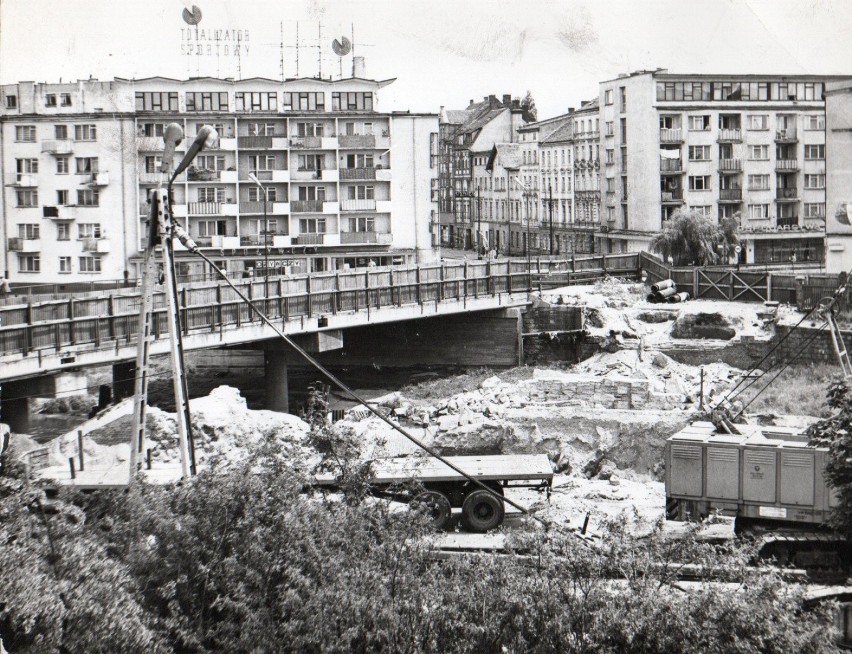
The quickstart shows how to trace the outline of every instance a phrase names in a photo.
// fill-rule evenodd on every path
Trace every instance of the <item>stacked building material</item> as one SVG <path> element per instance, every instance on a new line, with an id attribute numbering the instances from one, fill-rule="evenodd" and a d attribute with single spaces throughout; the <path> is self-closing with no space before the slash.
<path id="1" fill-rule="evenodd" d="M 688 292 L 678 292 L 676 284 L 672 279 L 665 279 L 651 286 L 651 293 L 647 295 L 647 300 L 652 303 L 676 303 L 688 300 L 690 296 Z"/>

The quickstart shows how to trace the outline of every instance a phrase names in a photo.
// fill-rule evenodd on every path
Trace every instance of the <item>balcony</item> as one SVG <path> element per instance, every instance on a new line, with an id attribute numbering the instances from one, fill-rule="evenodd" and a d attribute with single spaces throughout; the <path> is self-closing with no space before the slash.
<path id="1" fill-rule="evenodd" d="M 294 181 L 320 181 L 323 179 L 322 170 L 303 168 L 298 168 L 291 171 L 291 179 Z"/>
<path id="2" fill-rule="evenodd" d="M 324 200 L 297 200 L 290 203 L 292 213 L 310 213 L 314 212 L 319 213 L 323 211 Z"/>
<path id="3" fill-rule="evenodd" d="M 58 206 L 43 206 L 43 217 L 55 220 L 74 220 L 77 216 L 77 206 L 67 206 L 62 205 Z"/>
<path id="4" fill-rule="evenodd" d="M 138 151 L 160 151 L 164 150 L 164 141 L 162 136 L 136 136 L 136 146 Z M 193 137 L 188 137 L 183 140 L 181 144 L 175 147 L 178 151 L 182 151 L 186 149 L 187 138 L 191 143 Z"/>
<path id="5" fill-rule="evenodd" d="M 69 139 L 61 139 L 57 140 L 48 140 L 42 141 L 42 145 L 41 149 L 42 153 L 57 155 L 64 155 L 71 154 L 73 150 L 73 142 Z"/>
<path id="6" fill-rule="evenodd" d="M 719 171 L 727 173 L 737 173 L 742 172 L 742 160 L 737 158 L 726 158 L 724 159 L 720 159 L 719 164 Z"/>
<path id="7" fill-rule="evenodd" d="M 777 159 L 775 166 L 776 171 L 797 171 L 799 168 L 798 160 L 794 159 Z"/>
<path id="8" fill-rule="evenodd" d="M 360 167 L 356 168 L 341 168 L 339 172 L 341 180 L 371 180 L 376 179 L 376 169 L 371 167 Z"/>
<path id="9" fill-rule="evenodd" d="M 240 247 L 240 238 L 236 236 L 231 236 L 215 235 L 210 238 L 210 246 L 221 249 L 234 249 Z"/>
<path id="10" fill-rule="evenodd" d="M 792 143 L 797 142 L 797 130 L 794 128 L 788 128 L 786 129 L 777 130 L 776 133 L 775 141 L 781 143 Z"/>
<path id="11" fill-rule="evenodd" d="M 102 254 L 109 253 L 111 250 L 111 242 L 104 238 L 82 238 L 82 248 L 83 252 L 97 253 Z"/>
<path id="12" fill-rule="evenodd" d="M 340 201 L 341 211 L 376 211 L 376 199 L 345 199 Z"/>
<path id="13" fill-rule="evenodd" d="M 316 136 L 295 136 L 289 138 L 290 147 L 294 148 L 317 149 L 322 149 L 322 137 Z"/>
<path id="14" fill-rule="evenodd" d="M 188 213 L 191 215 L 219 215 L 221 212 L 221 203 L 217 202 L 196 202 L 194 203 L 189 203 L 188 208 Z"/>
<path id="15" fill-rule="evenodd" d="M 250 214 L 264 214 L 264 201 L 241 201 L 239 204 L 239 211 L 241 215 Z M 266 208 L 267 215 L 271 215 L 273 212 L 272 202 L 268 202 Z"/>
<path id="16" fill-rule="evenodd" d="M 374 149 L 376 146 L 376 138 L 373 134 L 366 135 L 340 135 L 338 138 L 340 148 L 352 148 L 350 149 L 365 148 Z"/>
<path id="17" fill-rule="evenodd" d="M 798 188 L 776 188 L 776 201 L 796 201 L 798 198 Z"/>
<path id="18" fill-rule="evenodd" d="M 660 130 L 660 143 L 682 143 L 683 139 L 682 130 L 678 128 L 679 129 L 666 129 L 664 128 Z"/>
<path id="19" fill-rule="evenodd" d="M 660 163 L 660 169 L 662 174 L 681 174 L 683 171 L 682 161 L 680 158 L 676 159 L 661 158 Z"/>
<path id="20" fill-rule="evenodd" d="M 11 175 L 7 177 L 9 185 L 22 188 L 31 187 L 38 187 L 38 180 L 37 175 L 24 173 L 11 173 Z"/>
<path id="21" fill-rule="evenodd" d="M 280 247 L 289 245 L 289 237 L 285 234 L 269 232 L 269 233 L 254 234 L 244 235 L 240 237 L 240 246 L 265 247 Z"/>
<path id="22" fill-rule="evenodd" d="M 742 133 L 740 128 L 723 128 L 719 130 L 718 142 L 742 142 Z"/>
<path id="23" fill-rule="evenodd" d="M 191 167 L 187 172 L 187 180 L 191 182 L 202 182 L 219 181 L 221 176 L 220 171 L 216 170 L 198 169 Z"/>
<path id="24" fill-rule="evenodd" d="M 391 181 L 392 176 L 392 172 L 390 168 L 384 168 L 380 166 L 376 168 L 376 181 Z"/>
<path id="25" fill-rule="evenodd" d="M 273 145 L 273 136 L 238 136 L 238 145 L 240 149 L 270 149 Z"/>
<path id="26" fill-rule="evenodd" d="M 233 137 L 224 137 L 220 136 L 217 150 L 222 151 L 231 151 L 236 150 L 237 146 L 237 139 Z"/>
<path id="27" fill-rule="evenodd" d="M 677 189 L 670 191 L 661 191 L 661 199 L 662 203 L 683 203 L 683 193 L 682 189 Z"/>
<path id="28" fill-rule="evenodd" d="M 294 245 L 320 245 L 324 244 L 325 238 L 326 235 L 321 233 L 308 233 L 304 234 L 300 234 L 292 239 Z"/>
<path id="29" fill-rule="evenodd" d="M 8 249 L 10 252 L 33 253 L 41 252 L 40 239 L 29 239 L 17 237 L 12 237 L 8 239 Z"/>
<path id="30" fill-rule="evenodd" d="M 365 244 L 379 244 L 388 245 L 392 244 L 392 234 L 387 233 L 367 232 L 342 232 L 340 235 L 340 241 L 341 245 Z"/>
<path id="31" fill-rule="evenodd" d="M 86 184 L 91 187 L 100 187 L 109 185 L 109 173 L 106 171 L 99 171 L 92 174 L 90 178 L 87 180 Z"/>
<path id="32" fill-rule="evenodd" d="M 742 189 L 720 189 L 719 194 L 719 202 L 722 203 L 723 202 L 738 203 L 742 202 Z"/>
<path id="33" fill-rule="evenodd" d="M 139 172 L 139 184 L 157 184 L 164 181 L 166 177 L 163 173 L 159 172 Z"/>
<path id="34" fill-rule="evenodd" d="M 793 216 L 789 217 L 778 217 L 776 223 L 778 228 L 788 229 L 794 227 L 798 228 L 799 224 L 799 220 L 798 216 Z"/>

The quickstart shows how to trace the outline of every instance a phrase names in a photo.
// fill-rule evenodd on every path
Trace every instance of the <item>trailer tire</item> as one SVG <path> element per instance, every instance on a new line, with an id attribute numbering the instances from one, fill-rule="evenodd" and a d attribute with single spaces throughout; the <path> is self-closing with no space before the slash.
<path id="1" fill-rule="evenodd" d="M 469 531 L 479 533 L 484 533 L 502 524 L 505 515 L 504 502 L 485 490 L 475 490 L 465 498 L 462 508 L 462 526 Z"/>
<path id="2" fill-rule="evenodd" d="M 442 492 L 431 490 L 427 490 L 420 493 L 413 498 L 409 505 L 410 509 L 416 511 L 420 511 L 429 518 L 433 527 L 438 530 L 444 529 L 450 523 L 452 516 L 451 504 L 449 498 Z"/>

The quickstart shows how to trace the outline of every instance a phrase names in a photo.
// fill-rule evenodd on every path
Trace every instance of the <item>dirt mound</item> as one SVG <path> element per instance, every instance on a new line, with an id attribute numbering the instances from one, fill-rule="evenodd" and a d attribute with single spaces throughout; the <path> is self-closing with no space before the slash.
<path id="1" fill-rule="evenodd" d="M 686 339 L 707 339 L 730 340 L 737 336 L 737 331 L 731 324 L 727 318 L 720 313 L 702 313 L 679 314 L 672 327 L 670 333 L 673 338 Z"/>
<path id="2" fill-rule="evenodd" d="M 650 310 L 652 311 L 641 311 L 636 314 L 637 321 L 638 320 L 645 323 L 656 324 L 662 323 L 674 320 L 677 318 L 677 312 L 675 311 L 655 310 L 657 311 Z"/>

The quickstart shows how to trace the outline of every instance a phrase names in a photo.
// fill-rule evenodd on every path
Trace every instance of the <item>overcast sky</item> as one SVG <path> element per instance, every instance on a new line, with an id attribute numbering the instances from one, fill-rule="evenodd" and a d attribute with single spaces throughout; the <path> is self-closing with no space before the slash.
<path id="1" fill-rule="evenodd" d="M 380 94 L 380 110 L 437 111 L 441 105 L 457 109 L 488 94 L 521 96 L 531 90 L 542 118 L 555 115 L 597 94 L 597 82 L 637 69 L 667 68 L 673 72 L 730 73 L 803 73 L 852 74 L 852 0 L 609 0 L 603 1 L 459 0 L 0 0 L 0 83 L 28 80 L 51 82 L 95 78 L 166 76 L 184 79 L 196 75 L 281 78 L 282 40 L 285 77 L 295 77 L 298 51 L 300 76 L 316 76 L 322 51 L 322 76 L 351 75 L 351 55 L 341 60 L 332 52 L 331 41 L 354 34 L 356 53 L 366 57 L 367 77 L 398 80 Z M 203 12 L 198 28 L 249 30 L 241 56 L 182 56 L 187 26 L 181 16 L 184 8 L 196 4 Z M 298 23 L 300 49 L 295 49 Z"/>

